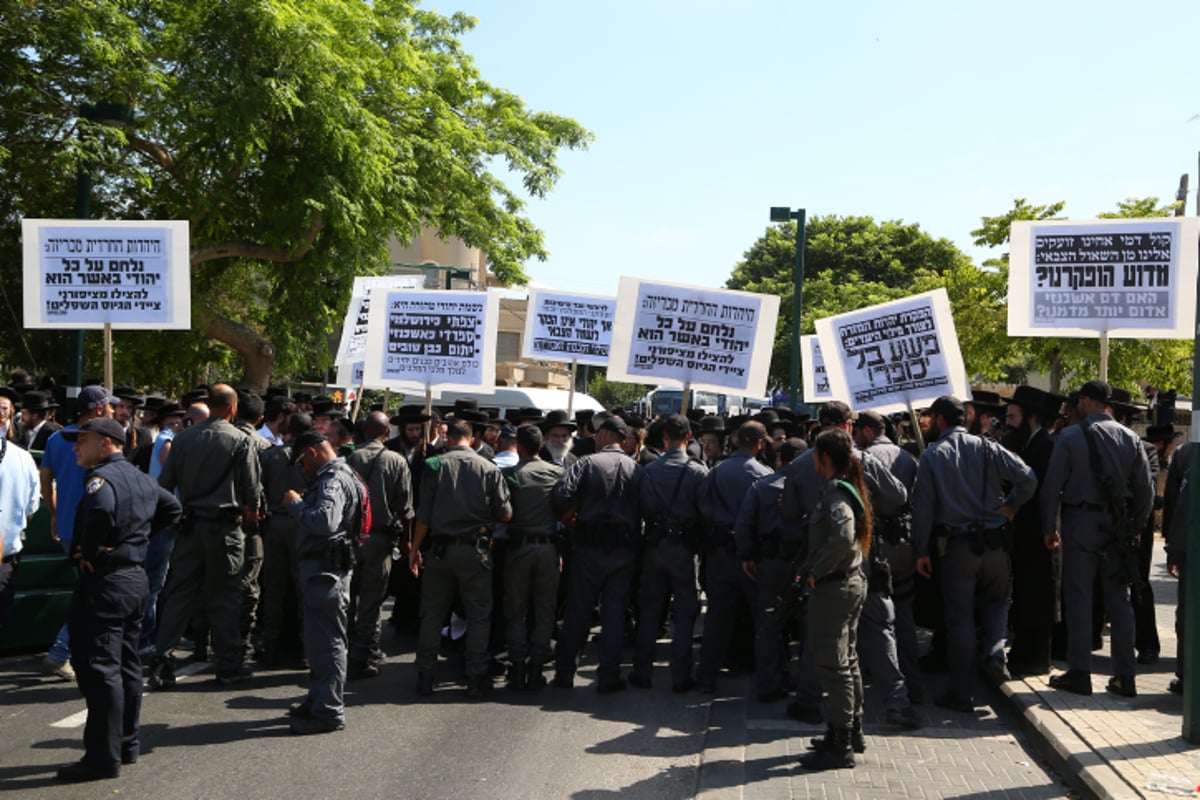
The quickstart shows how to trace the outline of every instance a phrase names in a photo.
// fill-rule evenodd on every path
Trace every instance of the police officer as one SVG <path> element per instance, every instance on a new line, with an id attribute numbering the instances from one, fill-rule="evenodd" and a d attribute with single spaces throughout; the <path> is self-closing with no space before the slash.
<path id="1" fill-rule="evenodd" d="M 290 708 L 292 734 L 305 735 L 338 731 L 344 728 L 344 688 L 347 667 L 346 622 L 354 547 L 361 531 L 364 507 L 369 501 L 362 483 L 323 435 L 311 431 L 298 437 L 293 443 L 291 457 L 315 483 L 302 495 L 294 490 L 286 491 L 283 499 L 296 526 L 298 559 L 303 609 L 305 650 L 310 670 L 310 685 L 306 698 Z"/>
<path id="2" fill-rule="evenodd" d="M 665 448 L 662 456 L 646 466 L 640 489 L 640 510 L 645 523 L 645 544 L 639 593 L 639 607 L 636 651 L 629 683 L 640 688 L 650 688 L 655 644 L 666 604 L 670 603 L 673 626 L 670 664 L 673 692 L 682 693 L 694 688 L 692 642 L 694 627 L 700 608 L 696 577 L 696 551 L 700 541 L 700 513 L 699 498 L 708 470 L 698 461 L 688 456 L 686 449 L 690 436 L 690 423 L 684 415 L 671 415 L 664 420 L 663 433 Z"/>
<path id="3" fill-rule="evenodd" d="M 1123 697 L 1136 697 L 1133 612 L 1122 558 L 1128 539 L 1142 529 L 1152 509 L 1154 495 L 1145 451 L 1137 435 L 1112 419 L 1106 410 L 1112 391 L 1104 381 L 1090 381 L 1081 387 L 1077 404 L 1084 421 L 1063 429 L 1056 442 L 1044 482 L 1042 512 L 1047 548 L 1063 547 L 1063 580 L 1068 639 L 1068 671 L 1051 677 L 1051 687 L 1086 695 L 1091 695 L 1091 641 L 1094 584 L 1098 575 L 1111 625 L 1113 676 L 1106 689 Z M 1119 521 L 1114 515 L 1115 506 L 1123 507 L 1127 518 Z M 1061 505 L 1061 534 L 1058 520 Z"/>
<path id="4" fill-rule="evenodd" d="M 939 398 L 929 407 L 937 440 L 922 454 L 912 497 L 912 528 L 918 574 L 927 579 L 934 575 L 929 550 L 934 539 L 939 550 L 951 677 L 950 690 L 934 700 L 942 708 L 969 713 L 973 711 L 976 640 L 976 608 L 978 603 L 984 659 L 980 669 L 995 683 L 1011 678 L 1003 660 L 1009 598 L 1010 561 L 1007 526 L 1018 508 L 1032 497 L 1038 484 L 1032 470 L 1019 459 L 989 439 L 967 433 L 963 425 L 965 414 L 963 402 L 950 394 Z"/>
<path id="5" fill-rule="evenodd" d="M 552 495 L 556 510 L 566 522 L 574 521 L 572 564 L 566 578 L 567 598 L 560 638 L 557 644 L 555 686 L 572 688 L 579 654 L 586 642 L 597 599 L 600 603 L 601 628 L 597 691 L 603 694 L 623 690 L 626 684 L 620 675 L 624 614 L 628 606 L 641 536 L 640 493 L 644 470 L 620 448 L 627 433 L 626 424 L 615 415 L 595 415 L 596 452 L 580 459 L 562 476 Z"/>
<path id="6" fill-rule="evenodd" d="M 142 566 L 152 532 L 176 523 L 182 509 L 174 497 L 123 458 L 126 429 L 116 421 L 103 416 L 62 434 L 67 441 L 73 441 L 78 464 L 86 470 L 83 495 L 76 512 L 72 555 L 80 574 L 68 617 L 74 670 L 88 709 L 84 735 L 85 753 L 81 761 L 58 769 L 58 779 L 75 782 L 118 777 L 121 765 L 135 763 L 139 755 L 139 726 L 142 678 L 138 649 L 140 627 L 148 596 L 148 581 Z"/>
<path id="7" fill-rule="evenodd" d="M 474 411 L 464 408 L 447 424 L 446 437 L 449 448 L 444 454 L 425 459 L 412 541 L 409 552 L 410 570 L 415 577 L 424 568 L 421 602 L 421 616 L 416 657 L 418 693 L 426 697 L 433 692 L 442 627 L 456 597 L 462 602 L 467 623 L 465 656 L 469 699 L 479 699 L 490 686 L 488 645 L 490 616 L 493 604 L 490 547 L 494 524 L 508 521 L 512 514 L 509 492 L 497 467 L 472 449 Z M 423 556 L 420 549 L 427 536 L 430 540 L 428 556 Z"/>
<path id="8" fill-rule="evenodd" d="M 352 597 L 357 599 L 350 647 L 349 672 L 351 679 L 371 677 L 379 674 L 379 667 L 385 657 L 380 648 L 380 615 L 387 592 L 394 548 L 407 548 L 413 514 L 409 465 L 401 454 L 386 449 L 383 442 L 390 431 L 388 417 L 381 412 L 372 412 L 361 424 L 365 442 L 346 458 L 347 464 L 357 472 L 367 486 L 371 502 L 372 532 L 357 554 Z"/>
<path id="9" fill-rule="evenodd" d="M 523 425 L 517 430 L 516 439 L 519 460 L 516 465 L 503 470 L 510 493 L 514 517 L 507 526 L 508 552 L 504 570 L 504 612 L 508 653 L 511 663 L 509 686 L 516 689 L 539 689 L 547 685 L 542 669 L 551 656 L 550 641 L 554 626 L 561 560 L 559 554 L 560 540 L 558 519 L 554 512 L 550 494 L 564 472 L 562 467 L 544 460 L 539 455 L 544 446 L 542 430 L 533 425 Z"/>
<path id="10" fill-rule="evenodd" d="M 1191 466 L 1192 448 L 1199 445 L 1189 442 L 1182 445 L 1172 458 L 1164 487 L 1162 525 L 1165 541 L 1168 573 L 1178 581 L 1176 596 L 1175 629 L 1177 639 L 1175 675 L 1168 687 L 1171 693 L 1182 695 L 1184 691 L 1183 679 L 1187 636 L 1186 616 L 1187 552 L 1190 514 L 1188 488 Z"/>
<path id="11" fill-rule="evenodd" d="M 855 766 L 853 738 L 855 725 L 861 725 L 863 690 L 856 649 L 856 631 L 867 589 L 862 565 L 871 544 L 871 510 L 860 462 L 854 454 L 852 440 L 844 429 L 832 428 L 821 433 L 814 442 L 814 469 L 826 482 L 821 498 L 810 511 L 805 559 L 799 569 L 812 591 L 809 603 L 809 648 L 829 705 L 829 730 L 824 738 L 813 741 L 814 751 L 800 758 L 801 766 L 812 771 Z"/>
<path id="12" fill-rule="evenodd" d="M 196 609 L 204 607 L 210 624 L 217 684 L 228 685 L 250 678 L 250 669 L 245 667 L 240 618 L 244 556 L 243 519 L 259 517 L 260 463 L 251 440 L 231 424 L 237 412 L 237 394 L 231 386 L 219 384 L 211 388 L 208 398 L 209 418 L 178 433 L 158 482 L 169 491 L 177 489 L 184 511 L 172 557 L 166 592 L 168 599 L 156 640 L 156 659 L 150 676 L 154 688 L 170 688 L 175 682 L 171 657 Z"/>
<path id="13" fill-rule="evenodd" d="M 714 692 L 717 673 L 726 657 L 734 627 L 739 596 L 745 597 L 751 609 L 755 608 L 757 601 L 754 581 L 746 573 L 738 556 L 735 529 L 739 511 L 749 489 L 758 480 L 773 473 L 757 459 L 767 437 L 765 428 L 759 422 L 747 421 L 734 434 L 739 448 L 709 471 L 699 498 L 701 516 L 708 521 L 705 543 L 705 590 L 708 601 L 696 680 L 699 691 L 706 693 Z"/>
<path id="14" fill-rule="evenodd" d="M 244 516 L 242 523 L 244 542 L 244 553 L 242 579 L 241 634 L 244 652 L 248 655 L 252 652 L 252 639 L 261 596 L 260 577 L 264 556 L 264 547 L 259 518 Z M 261 397 L 251 391 L 239 390 L 238 395 L 237 412 L 231 424 L 249 438 L 254 455 L 259 459 L 261 476 L 261 456 L 273 446 L 258 433 L 258 426 L 264 415 L 264 403 Z"/>

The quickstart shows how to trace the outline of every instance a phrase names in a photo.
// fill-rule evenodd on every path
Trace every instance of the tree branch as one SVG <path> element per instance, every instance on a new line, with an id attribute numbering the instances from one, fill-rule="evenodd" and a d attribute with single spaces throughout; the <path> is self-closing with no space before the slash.
<path id="1" fill-rule="evenodd" d="M 208 261 L 233 257 L 281 263 L 294 263 L 300 261 L 312 248 L 324 225 L 323 214 L 314 211 L 311 217 L 309 227 L 301 237 L 296 246 L 290 249 L 267 246 L 239 240 L 230 240 L 206 246 L 193 251 L 190 262 L 193 267 Z"/>
<path id="2" fill-rule="evenodd" d="M 172 153 L 160 144 L 131 134 L 126 127 L 127 140 L 133 148 L 147 156 L 176 180 L 187 194 L 191 195 L 191 183 L 183 173 L 177 169 L 177 163 Z"/>

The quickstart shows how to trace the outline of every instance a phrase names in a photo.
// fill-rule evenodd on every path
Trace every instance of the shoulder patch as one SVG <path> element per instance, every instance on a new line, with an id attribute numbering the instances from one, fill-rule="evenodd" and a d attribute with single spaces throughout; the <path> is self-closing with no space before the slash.
<path id="1" fill-rule="evenodd" d="M 433 456 L 425 459 L 425 464 L 428 469 L 435 472 L 439 470 L 441 465 L 441 458 L 438 456 Z"/>
<path id="2" fill-rule="evenodd" d="M 106 483 L 105 479 L 99 476 L 92 476 L 87 482 L 85 486 L 85 491 L 89 494 L 94 494 L 102 488 Z"/>

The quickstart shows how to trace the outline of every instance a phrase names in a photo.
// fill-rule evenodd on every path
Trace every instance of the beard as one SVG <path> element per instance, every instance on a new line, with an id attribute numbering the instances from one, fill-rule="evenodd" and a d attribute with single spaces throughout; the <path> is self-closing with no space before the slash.
<path id="1" fill-rule="evenodd" d="M 573 447 L 573 439 L 568 439 L 565 444 L 551 441 L 546 441 L 545 446 L 547 450 L 556 461 L 562 461 L 566 455 L 570 453 Z"/>

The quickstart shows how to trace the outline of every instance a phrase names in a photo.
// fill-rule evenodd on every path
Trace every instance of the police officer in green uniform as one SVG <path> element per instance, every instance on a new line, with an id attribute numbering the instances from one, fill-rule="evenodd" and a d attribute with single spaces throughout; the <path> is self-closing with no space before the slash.
<path id="1" fill-rule="evenodd" d="M 260 576 L 265 552 L 259 518 L 243 517 L 242 527 L 244 539 L 244 552 L 242 582 L 241 633 L 244 651 L 248 656 L 252 650 L 252 636 L 255 627 L 261 594 L 260 587 Z M 233 426 L 247 436 L 255 455 L 259 458 L 261 474 L 261 456 L 273 446 L 257 432 L 264 413 L 264 401 L 255 393 L 242 390 L 238 392 L 238 404 Z"/>
<path id="2" fill-rule="evenodd" d="M 384 656 L 380 648 L 380 615 L 387 592 L 394 550 L 402 546 L 406 549 L 413 512 L 409 464 L 401 454 L 385 449 L 384 442 L 390 431 L 388 416 L 381 412 L 373 412 L 361 423 L 365 442 L 346 458 L 347 464 L 357 472 L 368 488 L 372 513 L 372 532 L 358 552 L 352 591 L 352 601 L 357 600 L 350 646 L 349 667 L 351 679 L 377 676 Z"/>
<path id="3" fill-rule="evenodd" d="M 418 694 L 432 695 L 442 627 L 456 597 L 462 601 L 467 623 L 465 656 L 469 698 L 478 699 L 489 686 L 488 655 L 489 620 L 493 605 L 490 551 L 492 531 L 496 523 L 508 522 L 512 514 L 508 491 L 498 467 L 472 450 L 472 419 L 456 418 L 448 422 L 446 436 L 449 448 L 444 454 L 425 459 L 412 541 L 409 549 L 410 569 L 415 577 L 424 569 L 421 599 L 421 617 L 416 656 Z M 427 536 L 430 540 L 428 555 L 423 555 L 420 549 Z"/>
<path id="4" fill-rule="evenodd" d="M 559 523 L 552 506 L 551 493 L 564 471 L 562 467 L 544 460 L 539 455 L 544 445 L 543 433 L 536 425 L 524 425 L 517 430 L 518 464 L 502 470 L 510 490 L 513 518 L 507 526 L 508 552 L 504 570 L 504 614 L 506 622 L 506 639 L 511 666 L 509 685 L 516 689 L 540 689 L 547 684 L 542 670 L 552 654 L 550 642 L 553 631 L 561 563 Z M 528 619 L 531 612 L 533 617 L 531 626 Z"/>
<path id="5" fill-rule="evenodd" d="M 178 644 L 195 610 L 202 605 L 210 623 L 217 683 L 227 685 L 250 678 L 250 671 L 243 663 L 244 653 L 240 630 L 244 544 L 242 521 L 259 516 L 260 464 L 251 440 L 231 424 L 237 409 L 237 393 L 229 385 L 219 384 L 210 389 L 208 399 L 211 415 L 204 421 L 178 433 L 158 482 L 168 491 L 177 490 L 184 509 L 165 590 L 168 601 L 156 639 L 156 659 L 150 676 L 154 688 L 169 688 L 175 684 L 171 654 Z"/>
<path id="6" fill-rule="evenodd" d="M 850 732 L 855 719 L 861 718 L 863 691 L 856 650 L 856 628 L 866 594 L 866 581 L 861 567 L 870 546 L 870 508 L 860 463 L 853 453 L 853 442 L 844 429 L 831 429 L 819 435 L 814 444 L 813 464 L 818 474 L 828 482 L 809 518 L 806 556 L 799 571 L 807 576 L 811 591 L 808 613 L 809 646 L 827 699 L 829 727 L 826 735 L 812 751 L 799 759 L 802 767 L 812 770 L 855 767 Z"/>
<path id="7" fill-rule="evenodd" d="M 84 494 L 75 516 L 72 557 L 79 567 L 79 579 L 68 615 L 72 662 L 88 711 L 84 734 L 85 754 L 80 762 L 58 769 L 58 779 L 73 782 L 118 777 L 121 765 L 138 761 L 142 676 L 138 650 L 140 628 L 149 594 L 148 580 L 142 566 L 152 532 L 175 524 L 182 510 L 173 495 L 159 487 L 151 478 L 126 461 L 121 451 L 127 438 L 123 425 L 103 416 L 62 434 L 66 440 L 73 441 L 78 465 L 88 470 L 84 478 Z"/>

